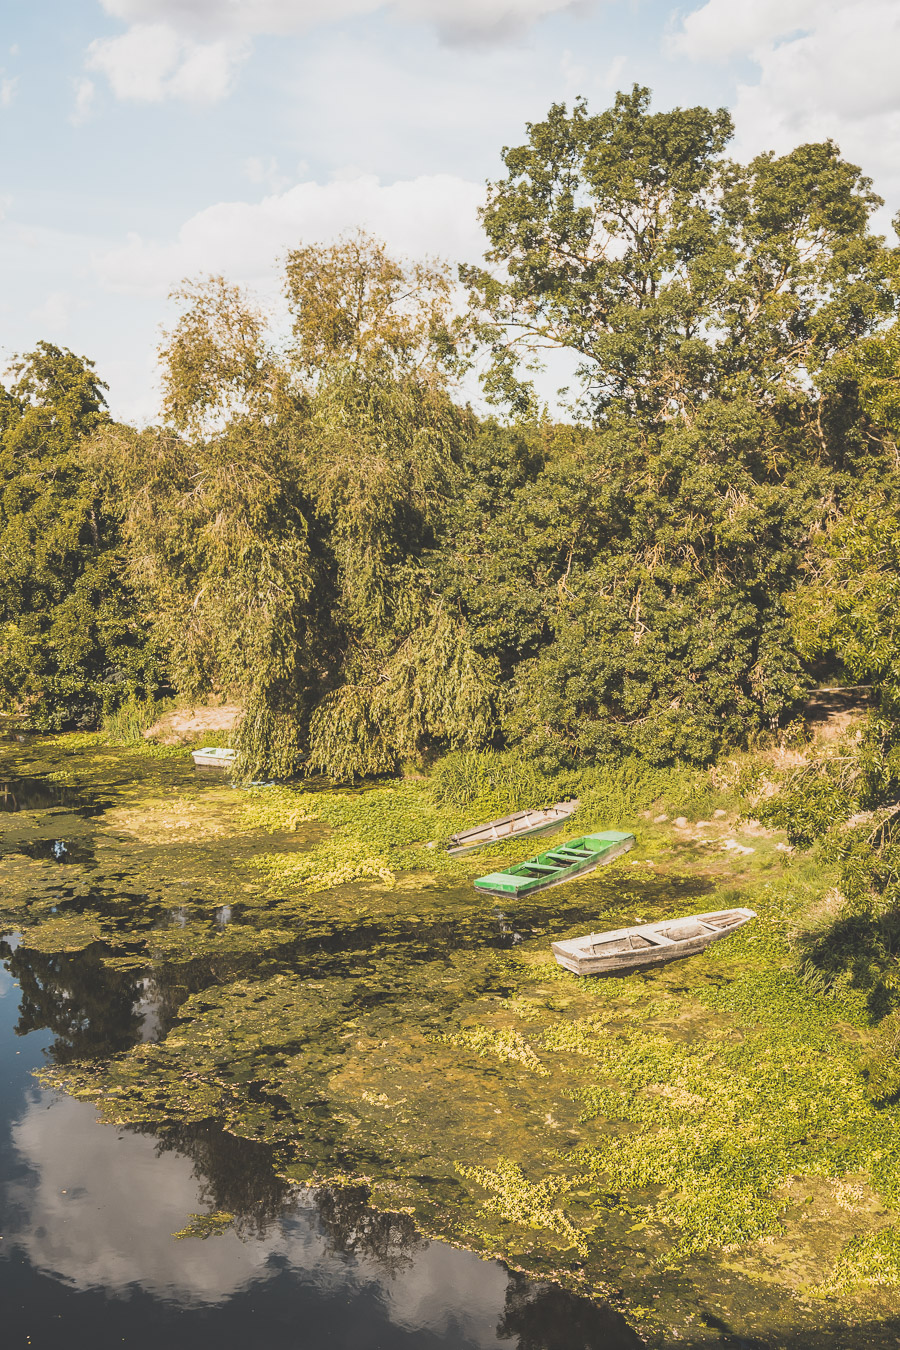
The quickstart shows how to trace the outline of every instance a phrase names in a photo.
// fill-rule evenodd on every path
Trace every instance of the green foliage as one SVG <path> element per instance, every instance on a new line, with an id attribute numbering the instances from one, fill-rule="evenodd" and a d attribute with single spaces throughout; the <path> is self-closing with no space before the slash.
<path id="1" fill-rule="evenodd" d="M 470 807 L 473 812 L 499 815 L 549 802 L 559 785 L 543 774 L 518 752 L 467 751 L 449 754 L 441 758 L 434 767 L 428 782 L 429 791 L 437 805 L 458 808 Z"/>
<path id="2" fill-rule="evenodd" d="M 777 794 L 758 803 L 754 812 L 761 822 L 773 828 L 786 830 L 791 845 L 807 847 L 827 833 L 834 825 L 842 823 L 852 814 L 856 801 L 852 780 L 852 771 L 857 765 L 854 757 L 830 757 L 795 770 Z"/>
<path id="3" fill-rule="evenodd" d="M 715 805 L 715 791 L 711 786 L 708 774 L 689 765 L 677 765 L 665 768 L 655 767 L 639 757 L 632 755 L 584 770 L 580 792 L 583 815 L 596 825 L 601 820 L 608 827 L 613 827 L 617 821 L 634 820 L 640 812 L 656 805 L 693 817 L 710 814 Z"/>
<path id="4" fill-rule="evenodd" d="M 900 1285 L 900 1226 L 892 1225 L 878 1232 L 856 1235 L 847 1243 L 822 1291 L 832 1294 L 849 1290 L 858 1291 L 864 1287 Z"/>
<path id="5" fill-rule="evenodd" d="M 144 732 L 154 725 L 160 715 L 168 708 L 168 700 L 138 699 L 132 694 L 122 704 L 103 719 L 102 730 L 106 743 L 114 745 L 131 745 L 140 744 L 144 738 Z"/>
<path id="6" fill-rule="evenodd" d="M 618 93 L 613 107 L 592 116 L 581 99 L 570 110 L 555 104 L 544 121 L 529 124 L 527 143 L 503 150 L 507 177 L 491 186 L 483 220 L 491 244 L 490 261 L 505 268 L 507 279 L 470 269 L 467 276 L 493 324 L 500 388 L 512 373 L 505 355 L 517 340 L 566 347 L 584 357 L 583 373 L 593 411 L 656 419 L 683 417 L 688 425 L 710 392 L 762 396 L 802 395 L 802 371 L 817 371 L 838 349 L 866 333 L 891 306 L 885 286 L 889 265 L 878 240 L 867 234 L 868 216 L 881 203 L 857 168 L 842 161 L 833 143 L 802 146 L 782 157 L 763 153 L 744 167 L 722 157 L 733 128 L 727 111 L 693 108 L 651 113 L 649 89 Z M 721 336 L 715 345 L 702 335 L 706 326 Z"/>
<path id="7" fill-rule="evenodd" d="M 868 1094 L 875 1102 L 883 1102 L 895 1099 L 900 1095 L 900 1013 L 894 1012 L 884 1019 L 880 1025 L 866 1064 Z"/>
<path id="8" fill-rule="evenodd" d="M 505 176 L 490 186 L 484 214 L 490 269 L 463 269 L 472 302 L 463 314 L 446 265 L 395 259 L 363 233 L 329 246 L 298 245 L 284 259 L 291 334 L 276 334 L 272 318 L 223 276 L 187 281 L 176 294 L 182 313 L 162 344 L 163 425 L 140 432 L 111 424 L 91 365 L 43 343 L 1 397 L 0 698 L 41 726 L 92 725 L 127 699 L 136 706 L 169 685 L 187 699 L 225 694 L 243 706 L 238 772 L 245 780 L 320 770 L 348 783 L 455 752 L 513 749 L 522 765 L 515 784 L 485 782 L 468 800 L 494 811 L 583 785 L 599 816 L 657 793 L 636 762 L 681 774 L 794 719 L 815 657 L 875 683 L 887 722 L 900 718 L 900 664 L 897 659 L 898 539 L 897 257 L 870 228 L 878 202 L 867 179 L 828 141 L 735 164 L 726 157 L 732 122 L 724 109 L 652 110 L 649 91 L 636 86 L 601 113 L 555 105 L 503 154 Z M 900 776 L 887 748 L 877 770 L 862 767 L 850 788 L 832 770 L 812 771 L 767 808 L 797 843 L 810 843 L 832 818 L 877 803 Z M 518 365 L 546 345 L 568 348 L 582 361 L 572 425 L 551 425 Z M 517 421 L 506 427 L 460 406 L 456 381 L 480 348 L 490 349 L 489 391 Z"/>
<path id="9" fill-rule="evenodd" d="M 93 432 L 109 423 L 102 386 L 90 362 L 45 342 L 13 366 L 17 377 L 9 392 L 4 391 L 0 470 L 0 708 L 23 715 L 30 725 L 46 729 L 96 726 L 100 718 L 129 696 L 145 697 L 155 691 L 162 678 L 156 654 L 128 583 L 126 559 L 113 515 L 106 509 L 84 448 Z"/>
<path id="10" fill-rule="evenodd" d="M 873 504 L 871 500 L 851 514 L 834 522 L 816 550 L 814 576 L 794 599 L 794 625 L 800 649 L 811 657 L 836 650 L 852 677 L 873 682 L 885 712 L 896 718 L 900 710 L 900 529 L 894 497 Z"/>
<path id="11" fill-rule="evenodd" d="M 290 250 L 285 262 L 285 290 L 292 313 L 295 344 L 291 357 L 306 376 L 318 376 L 346 362 L 359 366 L 379 366 L 401 372 L 427 370 L 439 375 L 445 368 L 458 369 L 458 319 L 453 314 L 453 282 L 450 267 L 436 263 L 407 263 L 390 258 L 381 242 L 360 231 L 330 247 L 308 246 Z"/>

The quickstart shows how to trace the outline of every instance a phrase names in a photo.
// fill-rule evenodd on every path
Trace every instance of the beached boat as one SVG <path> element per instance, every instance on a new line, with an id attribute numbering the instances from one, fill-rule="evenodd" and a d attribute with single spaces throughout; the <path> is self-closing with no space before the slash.
<path id="1" fill-rule="evenodd" d="M 726 910 L 693 915 L 591 935 L 550 944 L 558 964 L 578 975 L 626 973 L 699 953 L 715 941 L 735 931 L 757 916 L 754 910 L 745 908 L 735 908 Z"/>
<path id="2" fill-rule="evenodd" d="M 633 834 L 619 831 L 609 831 L 580 837 L 501 871 L 488 874 L 475 880 L 474 885 L 480 890 L 508 896 L 521 896 L 567 881 L 619 856 L 634 846 L 635 838 Z"/>
<path id="3" fill-rule="evenodd" d="M 190 752 L 196 767 L 213 767 L 226 768 L 232 766 L 235 760 L 237 751 L 229 748 L 213 747 L 204 747 Z"/>
<path id="4" fill-rule="evenodd" d="M 465 855 L 484 845 L 504 840 L 551 833 L 559 829 L 572 816 L 579 806 L 579 801 L 574 799 L 544 808 L 520 811 L 508 816 L 460 832 L 450 838 L 446 851 L 453 856 Z"/>

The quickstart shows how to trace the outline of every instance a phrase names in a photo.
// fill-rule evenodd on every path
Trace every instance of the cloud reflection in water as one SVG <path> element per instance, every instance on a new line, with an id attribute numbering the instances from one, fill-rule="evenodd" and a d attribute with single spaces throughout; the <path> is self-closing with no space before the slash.
<path id="1" fill-rule="evenodd" d="M 154 1137 L 98 1124 L 93 1105 L 34 1091 L 25 1112 L 12 1127 L 13 1143 L 27 1172 L 7 1188 L 7 1210 L 17 1217 L 6 1233 L 36 1269 L 80 1290 L 101 1289 L 109 1296 L 126 1297 L 136 1286 L 160 1299 L 186 1308 L 219 1303 L 286 1270 L 302 1284 L 349 1300 L 364 1290 L 377 1296 L 392 1324 L 399 1328 L 441 1334 L 453 1329 L 471 1346 L 497 1347 L 497 1327 L 503 1313 L 508 1277 L 503 1267 L 440 1243 L 416 1244 L 403 1261 L 387 1267 L 373 1256 L 355 1251 L 336 1251 L 323 1228 L 313 1195 L 305 1195 L 264 1235 L 242 1238 L 232 1231 L 207 1239 L 176 1239 L 171 1235 L 185 1226 L 189 1215 L 209 1208 L 192 1161 L 176 1151 L 160 1152 Z"/>

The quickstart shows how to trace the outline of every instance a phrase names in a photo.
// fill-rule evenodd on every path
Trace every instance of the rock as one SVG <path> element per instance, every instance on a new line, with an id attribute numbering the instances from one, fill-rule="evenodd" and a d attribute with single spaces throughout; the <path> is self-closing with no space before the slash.
<path id="1" fill-rule="evenodd" d="M 721 819 L 725 817 L 727 813 L 725 810 L 720 808 L 715 810 L 713 814 L 713 819 Z"/>
<path id="2" fill-rule="evenodd" d="M 675 826 L 679 828 L 683 828 L 687 827 L 689 823 L 687 818 L 683 816 L 678 816 L 674 822 Z"/>
<path id="3" fill-rule="evenodd" d="M 751 854 L 756 851 L 753 847 L 742 845 L 733 839 L 725 839 L 722 844 L 723 850 L 735 852 L 741 855 L 746 855 Z"/>
<path id="4" fill-rule="evenodd" d="M 668 821 L 669 817 L 665 814 L 660 814 L 654 818 L 653 824 L 660 824 Z"/>
<path id="5" fill-rule="evenodd" d="M 697 821 L 695 828 L 699 829 L 708 828 L 712 827 L 712 822 L 708 821 Z"/>

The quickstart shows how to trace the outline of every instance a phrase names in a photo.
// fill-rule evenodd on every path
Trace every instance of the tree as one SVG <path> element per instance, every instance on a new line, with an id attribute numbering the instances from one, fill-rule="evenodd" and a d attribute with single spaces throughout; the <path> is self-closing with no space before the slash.
<path id="1" fill-rule="evenodd" d="M 331 246 L 306 246 L 291 250 L 286 256 L 284 284 L 293 322 L 292 361 L 305 378 L 314 380 L 324 372 L 346 364 L 369 369 L 375 367 L 395 375 L 415 373 L 441 383 L 463 366 L 460 344 L 465 319 L 455 311 L 455 279 L 449 266 L 436 262 L 410 262 L 391 258 L 382 243 L 361 230 Z"/>
<path id="2" fill-rule="evenodd" d="M 880 241 L 867 233 L 869 215 L 881 202 L 857 168 L 844 162 L 832 142 L 800 147 L 786 156 L 760 155 L 747 166 L 733 165 L 722 154 L 733 131 L 727 111 L 696 108 L 650 113 L 650 91 L 635 85 L 630 94 L 618 93 L 613 107 L 593 117 L 580 99 L 569 115 L 563 105 L 553 105 L 545 121 L 528 125 L 528 143 L 503 151 L 508 176 L 491 185 L 483 218 L 497 275 L 471 268 L 464 273 L 489 322 L 500 382 L 514 383 L 512 356 L 520 345 L 567 347 L 582 356 L 587 405 L 593 416 L 605 420 L 617 413 L 661 423 L 678 416 L 689 422 L 704 399 L 786 383 L 800 389 L 834 349 L 857 337 L 891 309 Z"/>
<path id="3" fill-rule="evenodd" d="M 447 385 L 456 358 L 447 270 L 396 263 L 376 241 L 360 236 L 333 247 L 297 249 L 288 256 L 285 281 L 294 319 L 294 339 L 279 347 L 269 334 L 265 318 L 242 292 L 216 277 L 186 284 L 177 294 L 185 309 L 162 347 L 165 427 L 140 434 L 111 428 L 96 436 L 94 450 L 129 544 L 130 574 L 153 613 L 156 639 L 168 651 L 173 680 L 189 698 L 224 689 L 240 698 L 246 710 L 237 735 L 241 769 L 249 775 L 292 773 L 300 757 L 345 777 L 392 768 L 434 739 L 466 744 L 485 734 L 490 720 L 489 664 L 467 648 L 465 623 L 443 609 L 420 562 L 434 546 L 471 418 L 450 400 Z"/>
<path id="4" fill-rule="evenodd" d="M 536 619 L 503 695 L 505 734 L 557 759 L 633 749 L 656 760 L 674 755 L 703 759 L 755 727 L 771 725 L 803 690 L 804 675 L 793 644 L 786 600 L 800 580 L 809 534 L 856 493 L 859 478 L 885 466 L 885 446 L 874 459 L 860 432 L 860 402 L 851 381 L 837 377 L 841 355 L 875 333 L 893 311 L 892 257 L 867 223 L 878 202 L 869 183 L 829 142 L 735 166 L 723 156 L 731 130 L 727 113 L 698 108 L 651 113 L 648 91 L 636 87 L 596 117 L 579 101 L 570 114 L 557 104 L 543 122 L 529 125 L 527 144 L 503 151 L 508 176 L 490 187 L 484 220 L 497 273 L 466 273 L 495 350 L 494 387 L 515 392 L 515 353 L 521 344 L 565 346 L 582 356 L 582 416 L 596 427 L 575 452 L 553 457 L 509 502 L 505 520 L 484 523 L 477 570 L 461 579 L 477 645 L 485 578 L 498 572 L 496 544 L 506 536 L 521 545 L 521 563 L 501 544 L 503 563 L 540 602 L 531 606 Z"/>
<path id="5" fill-rule="evenodd" d="M 110 425 L 103 390 L 91 362 L 44 342 L 14 364 L 15 381 L 0 401 L 0 677 L 0 697 L 8 710 L 23 710 L 33 725 L 45 728 L 92 725 L 131 692 L 143 695 L 157 688 L 161 672 L 125 576 L 125 563 L 113 517 L 103 508 L 85 445 L 98 428 Z"/>

